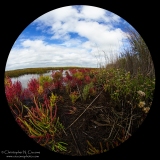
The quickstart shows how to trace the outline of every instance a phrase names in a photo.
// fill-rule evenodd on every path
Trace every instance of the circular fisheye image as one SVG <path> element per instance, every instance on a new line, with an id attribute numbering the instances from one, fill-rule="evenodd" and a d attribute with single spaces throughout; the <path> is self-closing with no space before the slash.
<path id="1" fill-rule="evenodd" d="M 6 98 L 11 111 L 17 123 L 27 135 L 37 143 L 52 152 L 73 156 L 87 156 L 99 154 L 106 152 L 120 145 L 134 135 L 145 119 L 151 109 L 155 87 L 155 73 L 153 61 L 149 50 L 140 34 L 126 21 L 119 16 L 107 10 L 91 6 L 78 5 L 59 8 L 49 12 L 39 17 L 26 27 L 15 41 L 9 54 L 6 64 L 4 81 Z"/>

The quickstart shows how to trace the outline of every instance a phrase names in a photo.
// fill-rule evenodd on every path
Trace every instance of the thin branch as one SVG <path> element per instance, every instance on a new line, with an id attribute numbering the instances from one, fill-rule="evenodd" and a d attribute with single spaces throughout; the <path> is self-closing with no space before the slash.
<path id="1" fill-rule="evenodd" d="M 83 131 L 81 132 L 83 133 L 89 137 L 93 139 L 94 139 L 94 138 L 90 136 L 86 133 Z"/>
<path id="2" fill-rule="evenodd" d="M 63 128 L 63 131 L 67 137 L 67 134 Z"/>
<path id="3" fill-rule="evenodd" d="M 125 137 L 126 138 L 128 134 L 129 136 L 129 132 L 132 120 L 133 116 L 132 114 L 133 110 L 131 106 L 131 115 L 128 127 Z"/>
<path id="4" fill-rule="evenodd" d="M 113 126 L 110 124 L 103 124 L 93 120 L 90 120 L 98 126 Z"/>
<path id="5" fill-rule="evenodd" d="M 114 127 L 116 123 L 115 121 L 112 127 L 111 131 L 107 139 L 106 139 L 107 141 L 110 137 L 113 131 Z"/>
<path id="6" fill-rule="evenodd" d="M 114 140 L 117 136 L 117 135 L 119 132 L 119 127 L 118 130 L 115 135 L 113 139 L 113 142 Z"/>
<path id="7" fill-rule="evenodd" d="M 80 117 L 76 117 L 78 118 L 74 120 L 66 129 L 66 130 L 74 124 L 85 112 L 93 103 L 100 95 L 104 89 L 97 95 L 97 97 L 90 103 L 91 104 L 87 106 L 89 107 L 85 107 L 87 108 L 78 116 Z"/>

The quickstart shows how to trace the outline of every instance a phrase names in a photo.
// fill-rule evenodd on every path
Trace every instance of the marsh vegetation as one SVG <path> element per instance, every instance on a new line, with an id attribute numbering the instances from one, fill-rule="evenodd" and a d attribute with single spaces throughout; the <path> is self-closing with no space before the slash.
<path id="1" fill-rule="evenodd" d="M 64 154 L 75 156 L 92 155 L 106 152 L 118 146 L 132 136 L 143 122 L 149 111 L 154 97 L 155 83 L 155 76 L 154 67 L 150 53 L 148 49 L 140 35 L 130 30 L 130 35 L 128 38 L 131 46 L 131 50 L 126 50 L 113 62 L 107 63 L 105 67 L 93 68 L 81 68 L 77 67 L 61 68 L 53 68 L 25 69 L 13 71 L 7 71 L 5 74 L 5 94 L 10 108 L 16 121 L 28 136 L 36 141 L 36 142 L 52 151 Z M 29 73 L 40 73 L 39 78 L 31 78 L 27 84 L 27 88 L 23 88 L 20 81 L 12 82 L 11 78 Z M 46 76 L 42 74 L 52 69 L 52 74 Z"/>

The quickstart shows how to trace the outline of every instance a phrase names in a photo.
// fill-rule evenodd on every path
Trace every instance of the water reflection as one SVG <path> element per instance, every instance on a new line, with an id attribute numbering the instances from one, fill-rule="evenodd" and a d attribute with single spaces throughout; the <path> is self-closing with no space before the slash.
<path id="1" fill-rule="evenodd" d="M 23 75 L 15 78 L 11 78 L 11 79 L 13 83 L 17 81 L 17 80 L 21 82 L 23 88 L 27 88 L 27 85 L 30 79 L 33 78 L 38 79 L 40 76 L 40 74 L 25 74 L 27 75 Z M 51 76 L 52 72 L 52 71 L 47 72 L 49 73 L 45 73 L 42 75 L 47 76 Z M 66 70 L 63 71 L 63 77 L 65 75 L 65 71 L 68 71 Z"/>

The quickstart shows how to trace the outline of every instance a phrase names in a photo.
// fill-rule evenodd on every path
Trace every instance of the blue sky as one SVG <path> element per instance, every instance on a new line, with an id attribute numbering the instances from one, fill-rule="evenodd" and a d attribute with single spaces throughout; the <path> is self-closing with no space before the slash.
<path id="1" fill-rule="evenodd" d="M 117 15 L 113 13 L 103 9 L 95 7 L 89 6 L 67 6 L 49 12 L 39 17 L 26 27 L 16 40 L 9 54 L 8 59 L 6 65 L 6 70 L 10 70 L 26 68 L 47 67 L 69 66 L 92 67 L 99 67 L 100 64 L 103 65 L 114 59 L 118 55 L 119 51 L 122 51 L 125 45 L 126 38 L 125 27 L 130 26 L 126 21 Z"/>

